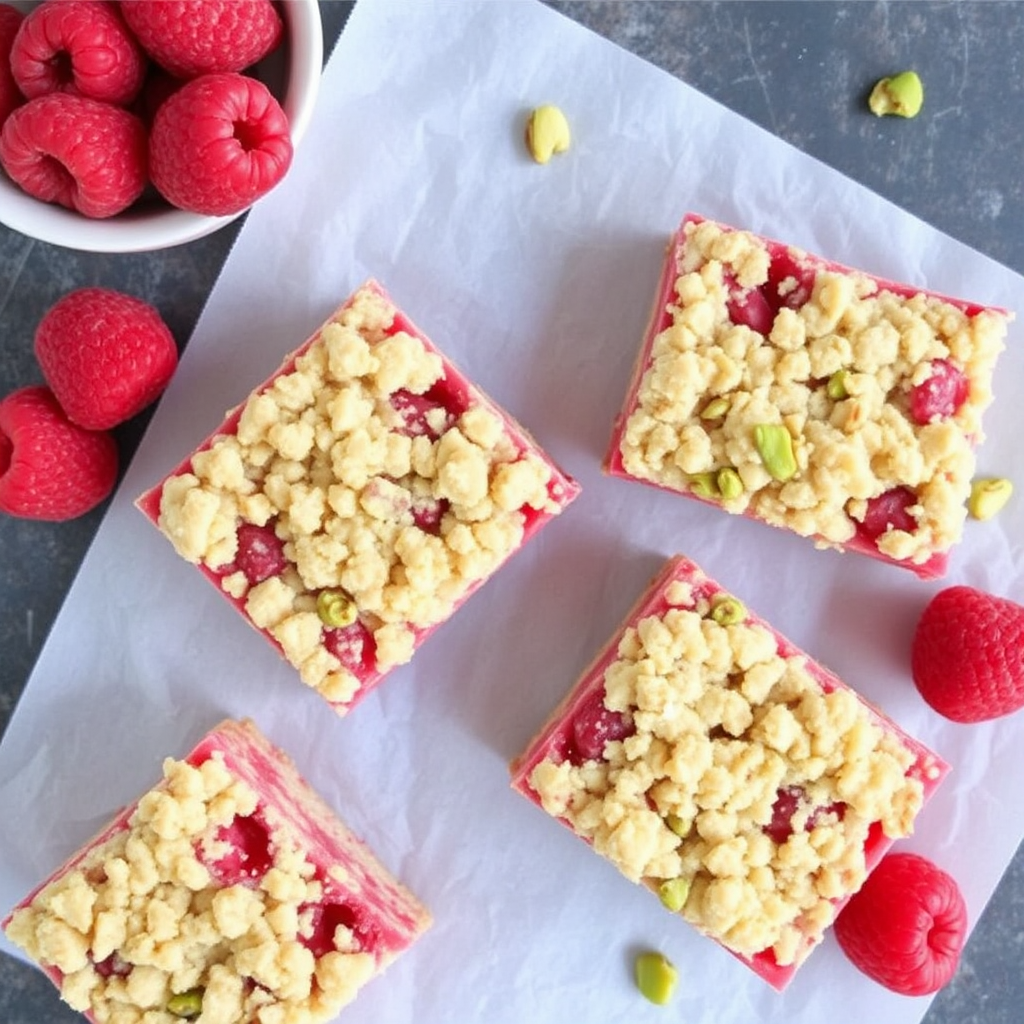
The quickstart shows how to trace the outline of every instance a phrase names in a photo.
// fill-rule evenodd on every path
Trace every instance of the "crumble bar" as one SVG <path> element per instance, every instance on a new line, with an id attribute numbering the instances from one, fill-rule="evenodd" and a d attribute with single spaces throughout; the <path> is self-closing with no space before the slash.
<path id="1" fill-rule="evenodd" d="M 746 608 L 684 556 L 670 559 L 612 638 L 511 767 L 512 787 L 572 830 L 629 879 L 656 892 L 666 906 L 726 948 L 777 989 L 784 988 L 838 913 L 894 841 L 909 834 L 921 808 L 949 767 Z"/>
<path id="2" fill-rule="evenodd" d="M 992 400 L 992 374 L 1012 314 L 883 280 L 762 237 L 688 213 L 669 246 L 656 303 L 604 464 L 608 473 L 657 485 L 814 539 L 819 546 L 858 551 L 907 568 L 924 578 L 942 577 L 951 549 L 960 540 L 975 463 L 974 448 L 982 439 L 982 413 Z"/>
<path id="3" fill-rule="evenodd" d="M 46 971 L 67 1003 L 96 1024 L 174 1024 L 196 1018 L 203 1024 L 312 1024 L 329 1021 L 430 925 L 430 914 L 374 857 L 300 776 L 289 758 L 261 735 L 252 722 L 225 721 L 209 733 L 184 760 L 165 760 L 162 780 L 24 900 L 4 922 L 5 933 Z"/>
<path id="4" fill-rule="evenodd" d="M 176 470 L 136 502 L 187 561 L 195 563 L 340 715 L 345 713 L 393 668 L 409 661 L 418 645 L 545 523 L 565 509 L 580 491 L 576 482 L 560 471 L 524 429 L 465 378 L 395 306 L 382 287 L 372 280 L 358 290 Z"/>

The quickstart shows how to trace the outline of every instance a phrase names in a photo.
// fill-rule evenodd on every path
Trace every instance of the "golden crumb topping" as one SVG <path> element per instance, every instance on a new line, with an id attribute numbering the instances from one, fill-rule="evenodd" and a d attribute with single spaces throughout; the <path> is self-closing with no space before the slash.
<path id="1" fill-rule="evenodd" d="M 142 797 L 127 827 L 91 849 L 80 862 L 42 889 L 29 905 L 13 913 L 6 934 L 37 962 L 60 972 L 62 997 L 77 1011 L 90 1013 L 99 1024 L 176 1024 L 186 1017 L 208 1024 L 312 1024 L 331 1020 L 377 970 L 374 952 L 362 949 L 349 928 L 339 924 L 326 950 L 315 956 L 310 941 L 314 910 L 323 895 L 323 884 L 290 835 L 268 819 L 267 868 L 258 879 L 236 869 L 237 882 L 217 878 L 218 862 L 239 854 L 221 831 L 254 814 L 258 801 L 252 789 L 232 776 L 218 753 L 198 767 L 168 758 L 164 765 L 164 783 Z"/>
<path id="2" fill-rule="evenodd" d="M 1008 316 L 988 309 L 970 315 L 954 304 L 923 293 L 906 296 L 881 287 L 864 274 L 834 270 L 796 250 L 785 250 L 786 278 L 770 280 L 780 308 L 766 306 L 759 290 L 769 285 L 773 257 L 764 239 L 708 221 L 688 222 L 666 325 L 655 337 L 619 445 L 623 468 L 635 477 L 715 501 L 729 512 L 747 514 L 829 545 L 843 546 L 864 526 L 880 552 L 894 560 L 920 565 L 960 539 L 975 462 L 973 448 L 982 438 L 982 413 L 991 401 L 992 368 L 1003 344 Z M 901 514 L 886 522 L 870 504 L 896 492 Z"/>
<path id="3" fill-rule="evenodd" d="M 560 511 L 565 490 L 545 459 L 511 434 L 499 411 L 479 397 L 461 396 L 465 409 L 457 414 L 426 395 L 445 381 L 443 359 L 419 338 L 395 327 L 396 310 L 380 292 L 367 285 L 327 324 L 287 370 L 245 401 L 234 433 L 224 433 L 191 459 L 191 470 L 169 478 L 163 486 L 158 523 L 183 557 L 217 571 L 239 557 L 239 526 L 271 527 L 288 562 L 286 570 L 254 583 L 241 571 L 225 572 L 220 584 L 274 640 L 305 681 L 341 708 L 358 692 L 360 678 L 323 644 L 316 600 L 325 590 L 350 602 L 373 640 L 373 668 L 382 673 L 411 659 L 418 633 L 444 621 L 469 591 L 492 573 L 522 543 L 529 516 Z"/>
<path id="4" fill-rule="evenodd" d="M 873 822 L 890 838 L 906 836 L 923 801 L 924 784 L 909 771 L 918 757 L 849 688 L 823 684 L 803 655 L 781 653 L 775 634 L 754 618 L 733 598 L 676 580 L 665 591 L 670 606 L 626 629 L 603 676 L 603 708 L 630 721 L 630 735 L 605 742 L 602 757 L 582 760 L 547 758 L 536 765 L 528 779 L 546 811 L 565 820 L 628 877 L 657 891 L 665 904 L 733 951 L 748 956 L 770 950 L 780 966 L 800 962 L 833 919 L 836 900 L 857 890 L 865 878 L 865 842 Z"/>

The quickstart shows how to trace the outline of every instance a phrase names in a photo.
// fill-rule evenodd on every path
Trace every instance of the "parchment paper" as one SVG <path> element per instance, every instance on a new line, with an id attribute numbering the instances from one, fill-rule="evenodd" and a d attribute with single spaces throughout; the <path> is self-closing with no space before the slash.
<path id="1" fill-rule="evenodd" d="M 664 243 L 686 209 L 720 218 L 895 279 L 1010 308 L 1024 296 L 1023 281 L 680 83 L 539 4 L 399 2 L 359 3 L 325 72 L 319 107 L 287 180 L 253 210 L 215 287 L 182 362 L 76 580 L 0 749 L 0 908 L 7 909 L 128 801 L 156 780 L 164 755 L 181 755 L 223 715 L 252 717 L 436 916 L 434 929 L 366 990 L 342 1019 L 387 1024 L 552 1024 L 630 1020 L 800 1024 L 919 1021 L 929 1000 L 897 997 L 858 974 L 829 937 L 781 997 L 509 788 L 507 767 L 666 557 L 682 551 L 951 762 L 955 769 L 906 842 L 957 875 L 975 921 L 1024 833 L 1024 717 L 966 728 L 945 722 L 924 706 L 909 678 L 908 645 L 915 618 L 940 586 L 960 581 L 1024 600 L 1024 525 L 1017 501 L 994 522 L 970 524 L 943 585 L 865 559 L 816 551 L 805 541 L 653 489 L 603 477 L 599 466 L 654 294 Z M 585 490 L 574 507 L 548 527 L 348 719 L 338 719 L 131 505 L 134 498 L 163 475 L 354 288 L 372 274 L 453 359 L 525 424 Z M 1019 319 L 1000 366 L 979 469 L 1024 481 L 1019 391 L 1024 369 Z M 573 149 L 544 167 L 531 163 L 521 143 L 525 114 L 542 101 L 561 104 L 573 125 Z M 681 967 L 683 981 L 670 1011 L 650 1006 L 632 988 L 631 957 L 642 947 L 660 948 Z"/>

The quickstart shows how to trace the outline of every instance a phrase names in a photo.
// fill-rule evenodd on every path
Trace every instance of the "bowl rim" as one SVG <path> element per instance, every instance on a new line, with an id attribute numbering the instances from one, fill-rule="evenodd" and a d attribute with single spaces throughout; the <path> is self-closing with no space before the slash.
<path id="1" fill-rule="evenodd" d="M 75 250 L 99 253 L 131 253 L 153 251 L 191 242 L 214 232 L 242 216 L 251 206 L 230 215 L 213 217 L 168 207 L 155 214 L 148 210 L 128 210 L 109 219 L 89 219 L 74 211 L 32 198 L 0 172 L 0 223 L 33 239 Z M 293 148 L 297 149 L 308 128 L 314 109 L 321 79 L 323 59 L 323 31 L 318 0 L 280 0 L 289 35 L 286 77 L 287 91 L 282 105 L 289 122 Z M 306 56 L 301 63 L 291 59 L 295 52 Z"/>

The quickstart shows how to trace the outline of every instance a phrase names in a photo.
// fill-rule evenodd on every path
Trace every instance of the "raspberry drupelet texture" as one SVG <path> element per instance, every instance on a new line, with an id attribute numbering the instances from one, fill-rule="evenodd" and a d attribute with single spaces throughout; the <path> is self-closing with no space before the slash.
<path id="1" fill-rule="evenodd" d="M 92 218 L 106 218 L 120 213 L 140 197 L 147 183 L 147 144 L 145 127 L 139 118 L 125 110 L 100 101 L 64 93 L 51 93 L 31 100 L 15 109 L 7 118 L 0 133 L 0 165 L 17 185 L 34 198 L 66 207 Z"/>
<path id="2" fill-rule="evenodd" d="M 190 78 L 213 72 L 241 71 L 258 61 L 276 47 L 283 34 L 283 23 L 270 0 L 123 0 L 120 6 L 125 19 L 146 51 L 160 65 L 179 78 Z"/>
<path id="3" fill-rule="evenodd" d="M 151 404 L 166 387 L 177 366 L 177 349 L 174 337 L 157 310 L 146 302 L 111 289 L 88 287 L 70 292 L 52 306 L 39 323 L 35 337 L 35 353 L 48 383 L 71 420 L 86 429 L 101 430 L 118 425 Z"/>
<path id="4" fill-rule="evenodd" d="M 839 915 L 833 928 L 838 942 L 852 963 L 876 982 L 902 995 L 917 996 L 934 993 L 950 981 L 957 968 L 967 929 L 967 914 L 964 900 L 956 880 L 925 857 L 911 853 L 894 853 L 887 855 Z"/>
<path id="5" fill-rule="evenodd" d="M 25 18 L 14 42 L 11 54 L 12 73 L 21 91 L 28 99 L 60 91 L 121 105 L 131 102 L 141 88 L 147 64 L 146 57 L 114 5 L 93 0 L 51 0 L 32 9 Z"/>
<path id="6" fill-rule="evenodd" d="M 162 104 L 153 120 L 149 143 L 149 168 L 154 186 L 174 206 L 204 215 L 223 216 L 240 212 L 282 180 L 291 162 L 293 150 L 287 117 L 272 93 L 260 81 L 235 73 L 204 75 L 185 84 Z"/>
<path id="7" fill-rule="evenodd" d="M 1024 606 L 961 584 L 941 590 L 927 605 L 916 627 L 912 648 L 912 669 L 915 683 L 924 700 L 941 715 L 959 723 L 976 723 L 1010 714 L 1024 707 Z"/>
<path id="8" fill-rule="evenodd" d="M 0 511 L 23 518 L 57 521 L 74 518 L 87 512 L 110 494 L 117 477 L 118 455 L 115 440 L 108 433 L 87 431 L 70 422 L 50 390 L 42 386 L 28 386 L 10 393 L 0 403 Z"/>

